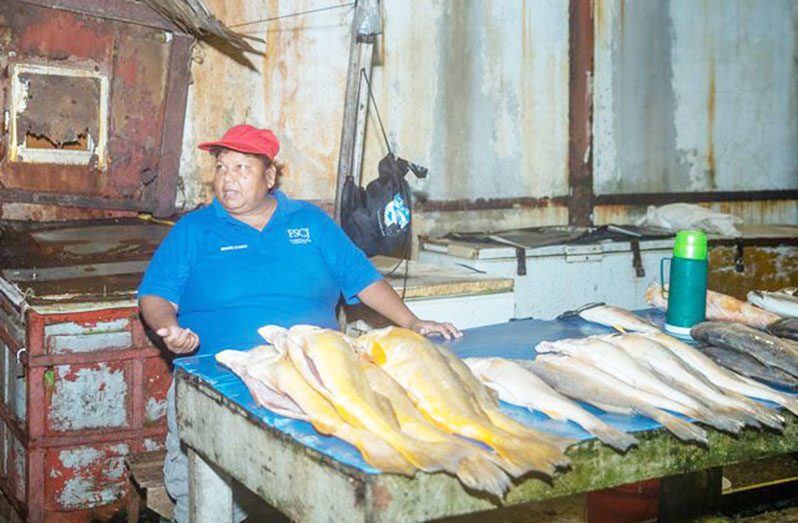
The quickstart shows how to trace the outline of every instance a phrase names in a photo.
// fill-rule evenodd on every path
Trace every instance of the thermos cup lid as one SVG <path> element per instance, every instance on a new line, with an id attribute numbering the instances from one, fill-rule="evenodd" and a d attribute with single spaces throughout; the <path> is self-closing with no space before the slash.
<path id="1" fill-rule="evenodd" d="M 679 230 L 676 236 L 673 253 L 675 257 L 698 260 L 707 260 L 707 239 L 704 232 L 695 230 Z"/>

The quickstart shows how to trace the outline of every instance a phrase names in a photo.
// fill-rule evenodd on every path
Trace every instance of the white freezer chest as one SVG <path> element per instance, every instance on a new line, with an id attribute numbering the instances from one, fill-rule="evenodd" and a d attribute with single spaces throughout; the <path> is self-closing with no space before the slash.
<path id="1" fill-rule="evenodd" d="M 600 301 L 630 309 L 647 308 L 644 296 L 645 290 L 652 281 L 659 280 L 660 259 L 671 256 L 673 243 L 671 239 L 639 240 L 639 272 L 635 265 L 635 254 L 629 241 L 608 240 L 589 244 L 558 244 L 524 249 L 524 259 L 520 260 L 515 246 L 489 246 L 457 240 L 441 239 L 424 239 L 420 242 L 419 261 L 423 263 L 470 270 L 476 274 L 513 278 L 515 291 L 514 317 L 519 318 L 533 317 L 543 319 L 552 319 L 564 311 L 576 308 L 586 303 Z"/>

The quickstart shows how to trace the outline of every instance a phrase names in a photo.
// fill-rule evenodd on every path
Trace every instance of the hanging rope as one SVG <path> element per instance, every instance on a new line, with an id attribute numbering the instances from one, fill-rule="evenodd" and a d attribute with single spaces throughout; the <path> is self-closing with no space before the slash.
<path id="1" fill-rule="evenodd" d="M 253 21 L 230 25 L 227 27 L 233 28 L 240 27 L 273 21 L 277 20 L 305 15 L 352 6 L 357 2 L 352 1 L 344 4 L 329 6 L 306 11 L 271 17 Z"/>

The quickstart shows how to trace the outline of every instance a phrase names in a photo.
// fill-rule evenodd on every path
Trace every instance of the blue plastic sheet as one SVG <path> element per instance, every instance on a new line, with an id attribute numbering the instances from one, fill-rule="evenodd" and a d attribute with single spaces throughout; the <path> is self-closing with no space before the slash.
<path id="1" fill-rule="evenodd" d="M 243 382 L 232 372 L 215 361 L 211 355 L 178 359 L 174 365 L 194 375 L 246 410 L 266 425 L 276 428 L 305 445 L 343 463 L 357 468 L 367 473 L 380 473 L 365 463 L 357 450 L 352 446 L 336 438 L 321 435 L 307 422 L 286 418 L 256 404 Z M 545 321 L 529 319 L 466 330 L 462 339 L 451 342 L 436 340 L 449 347 L 460 357 L 489 357 L 494 356 L 516 359 L 533 359 L 535 355 L 534 347 L 542 340 L 552 341 L 568 338 L 576 338 L 613 332 L 608 328 L 575 317 L 564 320 Z M 553 420 L 542 414 L 501 402 L 502 411 L 534 429 L 579 440 L 595 438 L 574 423 Z M 624 431 L 633 432 L 656 429 L 662 427 L 659 423 L 644 417 L 609 414 L 588 405 L 582 405 L 608 423 Z M 665 315 L 653 309 L 637 312 L 641 317 L 661 326 Z"/>

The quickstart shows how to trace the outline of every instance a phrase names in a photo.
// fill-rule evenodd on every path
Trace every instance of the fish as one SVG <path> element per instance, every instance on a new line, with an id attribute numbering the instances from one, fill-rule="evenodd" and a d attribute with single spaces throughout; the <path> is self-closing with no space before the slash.
<path id="1" fill-rule="evenodd" d="M 727 295 L 709 290 L 707 290 L 706 307 L 705 316 L 707 320 L 733 322 L 745 324 L 755 328 L 764 328 L 768 325 L 780 319 L 778 315 Z M 664 292 L 660 285 L 655 282 L 646 290 L 645 299 L 651 305 L 663 311 L 667 311 L 667 284 Z"/>
<path id="2" fill-rule="evenodd" d="M 429 442 L 421 442 L 403 433 L 393 410 L 388 400 L 372 391 L 358 357 L 342 333 L 329 329 L 306 325 L 298 325 L 290 328 L 285 338 L 288 356 L 299 373 L 310 386 L 330 402 L 343 420 L 355 427 L 369 431 L 389 444 L 415 467 L 426 473 L 455 469 L 457 456 L 445 454 L 448 449 Z M 268 339 L 266 329 L 259 329 L 259 333 Z"/>
<path id="3" fill-rule="evenodd" d="M 464 361 L 476 377 L 486 386 L 496 391 L 501 401 L 541 412 L 553 419 L 564 421 L 571 420 L 606 444 L 623 452 L 639 442 L 635 437 L 609 425 L 568 398 L 557 392 L 531 371 L 514 361 L 501 358 L 466 358 Z"/>
<path id="4" fill-rule="evenodd" d="M 712 411 L 755 427 L 759 427 L 761 423 L 771 424 L 771 415 L 763 415 L 758 405 L 750 401 L 728 396 L 722 391 L 710 383 L 700 374 L 696 372 L 670 350 L 651 339 L 641 335 L 615 336 L 601 336 L 605 340 L 621 348 L 636 361 L 668 384 L 695 397 L 708 406 Z"/>
<path id="5" fill-rule="evenodd" d="M 283 416 L 310 422 L 319 433 L 336 437 L 354 446 L 361 454 L 365 462 L 383 472 L 401 474 L 411 478 L 417 469 L 382 439 L 368 431 L 356 428 L 345 422 L 330 403 L 307 384 L 287 357 L 286 353 L 280 351 L 273 346 L 263 346 L 251 351 L 224 350 L 216 355 L 216 360 L 232 370 L 243 380 L 259 404 Z"/>
<path id="6" fill-rule="evenodd" d="M 656 326 L 625 309 L 616 306 L 608 305 L 598 305 L 598 306 L 587 308 L 579 312 L 578 315 L 585 320 L 614 328 L 622 332 L 655 332 L 660 331 Z"/>
<path id="7" fill-rule="evenodd" d="M 658 408 L 651 403 L 651 394 L 641 391 L 597 368 L 569 355 L 552 353 L 554 354 L 538 354 L 529 366 L 535 374 L 557 391 L 569 397 L 595 406 L 605 411 L 629 415 L 636 414 L 656 420 L 682 441 L 694 441 L 707 445 L 707 433 L 699 427 Z"/>
<path id="8" fill-rule="evenodd" d="M 795 377 L 775 367 L 769 367 L 763 364 L 751 356 L 742 352 L 709 345 L 701 345 L 696 347 L 718 364 L 739 374 L 785 387 L 790 388 L 794 388 L 798 386 L 798 378 Z"/>
<path id="9" fill-rule="evenodd" d="M 766 333 L 741 324 L 718 322 L 703 322 L 691 328 L 691 336 L 696 339 L 708 344 L 745 353 L 756 359 L 766 366 L 779 368 L 794 376 L 798 376 L 798 347 L 792 342 L 781 339 Z"/>
<path id="10" fill-rule="evenodd" d="M 537 353 L 563 353 L 574 357 L 603 371 L 632 386 L 639 391 L 644 391 L 650 394 L 648 402 L 657 407 L 680 413 L 724 431 L 736 433 L 745 425 L 738 420 L 712 411 L 698 400 L 665 383 L 630 357 L 625 351 L 598 338 L 592 337 L 577 339 L 566 339 L 553 342 L 543 341 L 536 348 Z"/>
<path id="11" fill-rule="evenodd" d="M 798 293 L 796 288 L 786 288 L 776 292 L 766 291 L 750 291 L 747 295 L 748 302 L 759 307 L 784 317 L 798 317 Z"/>
<path id="12" fill-rule="evenodd" d="M 682 341 L 663 333 L 651 333 L 645 335 L 666 347 L 679 357 L 695 370 L 701 373 L 707 380 L 723 390 L 728 394 L 738 394 L 754 398 L 766 400 L 776 403 L 798 415 L 798 398 L 777 391 L 766 385 L 737 374 L 718 365 L 710 358 L 691 346 Z M 779 421 L 783 424 L 784 418 L 779 416 Z"/>
<path id="13" fill-rule="evenodd" d="M 372 390 L 388 399 L 392 406 L 403 432 L 421 441 L 435 442 L 442 446 L 449 446 L 449 454 L 460 456 L 457 468 L 446 471 L 456 476 L 464 485 L 472 489 L 489 493 L 501 499 L 512 482 L 500 466 L 501 460 L 486 449 L 467 442 L 463 439 L 441 429 L 425 418 L 410 400 L 400 386 L 373 362 L 363 358 L 361 363 Z"/>
<path id="14" fill-rule="evenodd" d="M 570 463 L 562 452 L 575 441 L 535 431 L 501 413 L 492 403 L 493 399 L 463 363 L 459 372 L 450 366 L 450 362 L 458 359 L 419 334 L 407 329 L 388 327 L 364 334 L 357 338 L 356 345 L 359 351 L 367 355 L 399 384 L 423 415 L 443 429 L 484 443 L 493 449 L 502 458 L 504 470 L 515 477 L 536 471 L 552 476 L 557 469 Z M 463 368 L 471 381 L 463 381 Z"/>
<path id="15" fill-rule="evenodd" d="M 784 318 L 768 325 L 767 329 L 770 334 L 777 336 L 781 338 L 789 339 L 794 341 L 798 341 L 798 318 Z"/>

